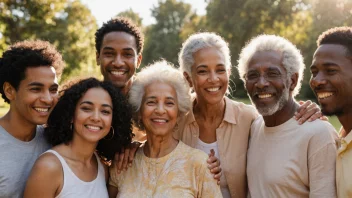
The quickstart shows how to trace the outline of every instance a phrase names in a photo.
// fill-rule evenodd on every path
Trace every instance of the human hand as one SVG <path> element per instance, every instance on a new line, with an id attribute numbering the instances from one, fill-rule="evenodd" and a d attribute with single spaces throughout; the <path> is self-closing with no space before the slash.
<path id="1" fill-rule="evenodd" d="M 309 100 L 307 101 L 299 101 L 300 106 L 301 105 L 295 113 L 294 118 L 299 122 L 297 123 L 302 124 L 308 120 L 309 122 L 313 121 L 317 119 L 322 119 L 320 120 L 328 121 L 328 119 L 325 115 L 324 117 L 318 105 L 315 103 Z"/>
<path id="2" fill-rule="evenodd" d="M 214 176 L 214 178 L 215 180 L 216 178 L 218 186 L 220 183 L 220 178 L 222 174 L 222 170 L 220 166 L 220 161 L 215 156 L 215 152 L 212 148 L 209 154 L 209 158 L 207 159 L 208 167 L 210 171 Z"/>
<path id="3" fill-rule="evenodd" d="M 118 153 L 120 152 L 115 153 L 115 156 L 113 162 L 112 162 L 115 167 L 116 174 L 120 174 L 122 170 L 127 170 L 128 166 L 131 167 L 134 159 L 135 154 L 137 150 L 142 144 L 143 143 L 136 142 L 132 142 L 127 148 L 123 148 L 122 151 L 123 152 Z"/>

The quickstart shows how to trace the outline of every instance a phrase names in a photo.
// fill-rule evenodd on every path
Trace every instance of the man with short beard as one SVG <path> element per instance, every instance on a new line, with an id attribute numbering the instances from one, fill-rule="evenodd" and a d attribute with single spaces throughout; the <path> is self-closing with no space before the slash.
<path id="1" fill-rule="evenodd" d="M 322 112 L 326 115 L 336 115 L 338 118 L 344 129 L 340 134 L 341 140 L 341 144 L 338 149 L 336 164 L 336 180 L 338 197 L 352 197 L 352 174 L 351 170 L 352 164 L 352 101 L 352 61 L 351 57 L 352 53 L 352 27 L 338 27 L 327 30 L 320 35 L 317 41 L 317 45 L 318 47 L 314 54 L 312 64 L 310 68 L 312 76 L 311 75 L 310 85 L 322 107 Z"/>
<path id="2" fill-rule="evenodd" d="M 238 69 L 252 103 L 261 115 L 253 123 L 251 127 L 251 135 L 247 157 L 247 174 L 249 190 L 251 197 L 336 197 L 335 178 L 335 170 L 336 148 L 335 143 L 336 133 L 333 127 L 327 122 L 317 120 L 299 125 L 294 118 L 294 114 L 300 106 L 293 98 L 298 94 L 303 76 L 304 65 L 302 56 L 297 48 L 287 40 L 281 37 L 272 35 L 262 35 L 255 38 L 245 46 L 240 55 Z"/>

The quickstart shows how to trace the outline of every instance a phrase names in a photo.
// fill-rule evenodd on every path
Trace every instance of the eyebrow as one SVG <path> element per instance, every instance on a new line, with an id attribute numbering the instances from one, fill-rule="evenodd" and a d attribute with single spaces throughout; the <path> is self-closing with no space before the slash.
<path id="1" fill-rule="evenodd" d="M 39 82 L 32 82 L 27 85 L 29 86 L 44 86 L 44 84 Z M 55 83 L 50 86 L 60 86 L 56 83 Z"/>
<path id="2" fill-rule="evenodd" d="M 85 104 L 94 105 L 91 101 L 82 101 L 79 105 Z M 109 108 L 113 109 L 112 106 L 111 106 L 107 104 L 102 104 L 103 107 L 111 107 Z"/>
<path id="3" fill-rule="evenodd" d="M 147 99 L 156 99 L 158 97 L 154 96 L 150 96 L 150 97 L 145 98 Z M 175 97 L 168 96 L 170 97 L 166 97 L 166 99 L 176 100 L 173 98 Z"/>
<path id="4" fill-rule="evenodd" d="M 324 67 L 333 66 L 338 66 L 338 64 L 331 62 L 325 62 L 322 64 Z M 313 64 L 314 65 L 309 66 L 312 67 L 317 67 L 317 66 Z"/>
<path id="5" fill-rule="evenodd" d="M 102 49 L 103 50 L 111 50 L 115 51 L 116 50 L 112 47 L 107 46 Z M 123 48 L 123 50 L 130 51 L 136 51 L 132 48 Z"/>

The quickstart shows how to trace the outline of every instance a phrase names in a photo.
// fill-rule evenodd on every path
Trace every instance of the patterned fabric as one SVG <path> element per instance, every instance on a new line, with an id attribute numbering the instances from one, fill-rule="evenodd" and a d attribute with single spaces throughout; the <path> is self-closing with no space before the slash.
<path id="1" fill-rule="evenodd" d="M 140 148 L 137 152 L 132 167 L 118 175 L 115 174 L 115 170 L 110 170 L 110 185 L 117 187 L 119 191 L 117 198 L 124 197 L 128 198 L 133 197 L 145 197 L 162 198 L 177 197 L 184 198 L 193 197 L 202 198 L 209 197 L 213 198 L 222 197 L 219 186 L 216 183 L 207 167 L 206 161 L 208 157 L 205 153 L 199 150 L 191 148 L 180 141 L 175 149 L 169 154 L 160 158 L 149 158 L 144 155 L 143 148 Z"/>
<path id="2" fill-rule="evenodd" d="M 350 131 L 346 137 L 341 137 L 340 144 L 340 146 L 338 150 L 338 154 L 336 162 L 336 180 L 338 197 L 352 197 L 352 173 L 351 169 L 352 165 L 352 131 Z"/>

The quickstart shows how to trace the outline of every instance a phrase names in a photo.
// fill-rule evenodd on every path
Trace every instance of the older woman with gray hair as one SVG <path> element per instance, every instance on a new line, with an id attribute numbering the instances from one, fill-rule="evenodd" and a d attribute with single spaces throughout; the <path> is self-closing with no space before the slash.
<path id="1" fill-rule="evenodd" d="M 179 54 L 179 60 L 180 68 L 189 84 L 193 89 L 195 94 L 192 100 L 192 110 L 184 117 L 179 122 L 179 129 L 175 136 L 190 146 L 204 151 L 208 153 L 213 149 L 215 152 L 215 156 L 221 161 L 222 175 L 220 179 L 220 185 L 223 197 L 247 197 L 247 181 L 246 174 L 247 152 L 250 128 L 252 123 L 258 115 L 256 109 L 249 105 L 234 101 L 227 97 L 231 68 L 230 51 L 227 43 L 218 34 L 205 32 L 192 35 L 185 41 Z M 316 105 L 306 107 L 311 103 L 309 102 L 302 106 L 305 117 L 316 116 L 321 116 L 314 114 L 316 110 Z"/>
<path id="2" fill-rule="evenodd" d="M 159 61 L 143 69 L 136 77 L 129 93 L 129 100 L 134 110 L 135 114 L 134 120 L 137 126 L 146 131 L 147 136 L 147 140 L 144 146 L 138 149 L 134 160 L 130 168 L 117 175 L 115 171 L 110 171 L 109 193 L 110 197 L 216 197 L 222 197 L 219 186 L 216 183 L 207 167 L 207 161 L 208 156 L 203 152 L 188 146 L 173 137 L 173 133 L 177 128 L 177 120 L 190 110 L 191 104 L 189 88 L 181 73 L 164 61 Z"/>

